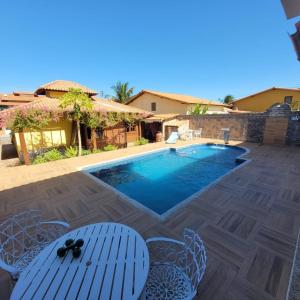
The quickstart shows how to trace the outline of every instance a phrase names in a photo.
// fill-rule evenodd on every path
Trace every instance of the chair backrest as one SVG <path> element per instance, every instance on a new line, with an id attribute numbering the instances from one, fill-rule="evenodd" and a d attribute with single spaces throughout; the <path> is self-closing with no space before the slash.
<path id="1" fill-rule="evenodd" d="M 13 268 L 14 264 L 23 256 L 26 250 L 30 249 L 35 246 L 37 241 L 39 229 L 41 221 L 41 216 L 40 211 L 36 210 L 28 210 L 10 217 L 0 225 L 0 266 L 10 272 L 14 271 Z"/>
<path id="2" fill-rule="evenodd" d="M 186 265 L 185 272 L 189 277 L 192 283 L 194 289 L 196 292 L 197 287 L 204 275 L 206 268 L 206 264 L 207 260 L 206 251 L 202 240 L 199 235 L 192 230 L 186 228 L 184 231 L 184 239 L 186 254 Z"/>

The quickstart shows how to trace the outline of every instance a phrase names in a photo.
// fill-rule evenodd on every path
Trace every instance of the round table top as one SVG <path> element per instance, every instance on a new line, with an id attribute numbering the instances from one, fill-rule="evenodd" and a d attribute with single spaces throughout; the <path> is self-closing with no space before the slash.
<path id="1" fill-rule="evenodd" d="M 98 223 L 85 226 L 72 231 L 68 233 L 51 243 L 37 255 L 29 265 L 21 274 L 16 284 L 10 299 L 125 299 L 137 299 L 141 294 L 148 276 L 149 266 L 149 253 L 144 239 L 133 229 L 124 225 L 115 223 Z M 57 249 L 63 246 L 65 241 L 70 238 L 75 239 L 84 238 L 84 244 L 81 248 L 82 252 L 79 258 L 73 258 L 71 251 L 63 258 L 57 256 Z"/>

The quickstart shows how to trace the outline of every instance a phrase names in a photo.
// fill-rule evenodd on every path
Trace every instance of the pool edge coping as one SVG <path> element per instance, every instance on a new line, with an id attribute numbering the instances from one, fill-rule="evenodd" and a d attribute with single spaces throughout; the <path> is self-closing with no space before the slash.
<path id="1" fill-rule="evenodd" d="M 138 208 L 156 218 L 160 221 L 165 221 L 180 208 L 181 208 L 191 202 L 205 192 L 210 188 L 218 183 L 226 176 L 230 175 L 235 171 L 250 163 L 253 160 L 248 158 L 242 158 L 251 152 L 249 148 L 243 146 L 231 145 L 212 143 L 196 143 L 192 144 L 186 145 L 176 147 L 175 145 L 158 149 L 148 151 L 141 153 L 128 155 L 124 157 L 107 160 L 99 163 L 95 163 L 75 168 L 84 174 L 95 182 L 115 193 L 117 195 L 122 199 L 128 201 L 132 205 Z M 98 178 L 90 174 L 88 170 L 95 166 L 105 165 L 109 163 L 126 160 L 132 158 L 144 156 L 152 153 L 161 152 L 167 150 L 174 149 L 180 149 L 198 145 L 218 145 L 230 147 L 237 147 L 246 151 L 242 154 L 236 157 L 236 160 L 239 159 L 243 160 L 243 162 L 215 180 L 200 190 L 194 193 L 162 214 L 161 215 L 149 208 L 140 203 L 136 200 L 130 197 Z"/>

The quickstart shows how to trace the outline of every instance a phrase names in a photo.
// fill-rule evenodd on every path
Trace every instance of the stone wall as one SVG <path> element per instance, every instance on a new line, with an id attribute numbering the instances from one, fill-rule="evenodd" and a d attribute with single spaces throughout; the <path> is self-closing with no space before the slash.
<path id="1" fill-rule="evenodd" d="M 300 112 L 296 113 L 291 113 L 291 114 L 288 120 L 288 125 L 286 137 L 286 143 L 290 145 L 292 144 L 296 145 L 300 145 Z"/>
<path id="2" fill-rule="evenodd" d="M 230 139 L 257 143 L 272 144 L 279 144 L 300 145 L 300 112 L 292 112 L 285 105 L 277 106 L 271 107 L 266 113 L 254 113 L 240 114 L 236 113 L 219 115 L 198 115 L 200 116 L 184 115 L 176 117 L 181 120 L 189 120 L 190 129 L 196 130 L 202 127 L 202 137 L 207 138 L 223 138 L 222 128 L 230 128 Z"/>
<path id="3" fill-rule="evenodd" d="M 246 141 L 251 142 L 258 143 L 262 143 L 263 141 L 264 131 L 266 120 L 266 115 L 264 114 L 259 114 L 255 115 L 248 115 L 247 117 L 248 121 L 247 130 Z"/>
<path id="4" fill-rule="evenodd" d="M 202 137 L 207 138 L 223 138 L 223 133 L 222 128 L 230 128 L 230 139 L 233 140 L 245 141 L 254 142 L 261 142 L 263 138 L 263 134 L 266 115 L 261 113 L 256 114 L 239 114 L 209 115 L 193 116 L 189 115 L 185 116 L 180 116 L 179 118 L 189 119 L 190 125 L 190 129 L 196 130 L 202 127 Z"/>
<path id="5" fill-rule="evenodd" d="M 268 117 L 267 116 L 265 125 L 263 143 L 266 144 L 274 144 L 281 145 L 285 144 L 288 125 L 288 118 L 279 116 L 277 117 Z"/>

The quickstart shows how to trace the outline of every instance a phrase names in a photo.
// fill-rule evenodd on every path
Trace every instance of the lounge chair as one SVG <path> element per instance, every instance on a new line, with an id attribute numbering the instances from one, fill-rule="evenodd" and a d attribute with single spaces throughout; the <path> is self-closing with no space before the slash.
<path id="1" fill-rule="evenodd" d="M 168 139 L 167 139 L 166 143 L 171 144 L 175 144 L 179 137 L 178 132 L 172 132 Z"/>

